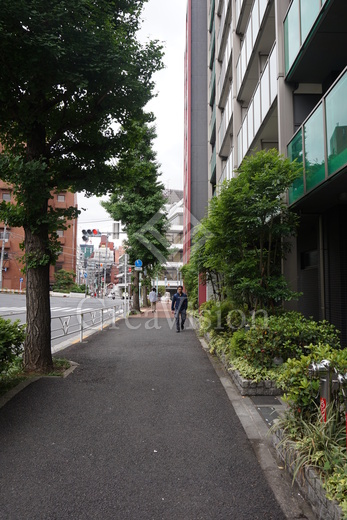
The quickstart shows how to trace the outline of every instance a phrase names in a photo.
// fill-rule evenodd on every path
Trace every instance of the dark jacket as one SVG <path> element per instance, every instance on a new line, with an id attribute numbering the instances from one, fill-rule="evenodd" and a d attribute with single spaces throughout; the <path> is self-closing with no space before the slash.
<path id="1" fill-rule="evenodd" d="M 171 309 L 174 310 L 181 312 L 187 309 L 188 299 L 186 294 L 182 292 L 181 296 L 179 293 L 174 294 L 172 301 Z"/>

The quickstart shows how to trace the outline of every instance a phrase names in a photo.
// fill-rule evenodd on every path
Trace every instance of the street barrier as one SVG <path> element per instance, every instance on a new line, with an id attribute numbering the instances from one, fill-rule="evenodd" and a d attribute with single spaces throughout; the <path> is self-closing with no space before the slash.
<path id="1" fill-rule="evenodd" d="M 114 324 L 117 317 L 123 315 L 123 305 L 117 305 L 90 310 L 82 311 L 75 313 L 56 316 L 51 318 L 52 326 L 51 330 L 52 338 L 51 336 L 52 341 L 58 339 L 74 334 L 79 334 L 80 340 L 82 343 L 85 333 L 93 329 L 99 329 L 103 330 L 104 326 L 110 322 Z"/>

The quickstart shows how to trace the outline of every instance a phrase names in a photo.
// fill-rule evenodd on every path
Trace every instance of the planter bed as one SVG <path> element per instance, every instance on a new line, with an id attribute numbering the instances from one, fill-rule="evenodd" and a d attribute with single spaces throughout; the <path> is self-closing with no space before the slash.
<path id="1" fill-rule="evenodd" d="M 233 381 L 237 387 L 239 391 L 242 396 L 257 396 L 261 395 L 266 396 L 275 396 L 282 395 L 282 391 L 276 387 L 276 383 L 270 380 L 266 380 L 257 382 L 243 378 L 239 372 L 239 371 L 231 367 L 226 367 Z"/>
<path id="2" fill-rule="evenodd" d="M 315 470 L 314 468 L 306 466 L 297 473 L 295 480 L 299 487 L 304 497 L 308 500 L 317 516 L 318 520 L 343 520 L 343 513 L 337 502 L 327 499 L 319 474 Z M 292 466 L 293 462 L 297 457 L 297 454 L 294 449 L 290 450 L 286 450 L 281 446 L 279 445 L 283 434 L 282 430 L 277 430 L 273 437 L 273 443 L 280 458 L 284 461 L 288 473 L 292 475 L 294 471 Z"/>

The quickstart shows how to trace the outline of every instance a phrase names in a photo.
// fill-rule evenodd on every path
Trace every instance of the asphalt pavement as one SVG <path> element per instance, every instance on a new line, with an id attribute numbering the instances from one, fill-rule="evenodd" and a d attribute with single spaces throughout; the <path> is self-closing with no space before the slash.
<path id="1" fill-rule="evenodd" d="M 0 410 L 0 519 L 9 520 L 96 520 L 277 520 L 310 518 L 307 506 L 288 483 L 274 461 L 264 455 L 260 442 L 254 444 L 247 434 L 236 411 L 242 403 L 232 404 L 233 388 L 223 381 L 227 376 L 203 348 L 191 326 L 177 335 L 169 309 L 163 311 L 119 321 L 113 326 L 88 338 L 83 344 L 77 343 L 58 353 L 79 365 L 65 378 L 41 378 L 27 386 L 9 400 Z"/>

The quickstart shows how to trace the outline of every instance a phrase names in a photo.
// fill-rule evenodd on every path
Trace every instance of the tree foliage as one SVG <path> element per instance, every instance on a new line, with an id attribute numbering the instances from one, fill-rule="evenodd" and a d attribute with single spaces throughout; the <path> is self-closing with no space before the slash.
<path id="1" fill-rule="evenodd" d="M 117 156 L 125 151 L 129 141 L 127 137 L 127 124 L 129 120 L 147 121 L 144 107 L 153 95 L 153 73 L 163 66 L 161 46 L 154 40 L 142 46 L 137 39 L 140 12 L 146 0 L 35 0 L 28 2 L 20 0 L 2 0 L 0 14 L 0 141 L 3 147 L 0 159 L 0 177 L 13 187 L 16 205 L 2 202 L 0 206 L 0 218 L 12 226 L 23 226 L 25 234 L 24 246 L 27 275 L 27 316 L 28 324 L 24 361 L 27 369 L 48 370 L 52 365 L 50 344 L 49 265 L 55 262 L 59 249 L 56 231 L 64 226 L 64 221 L 77 216 L 77 209 L 55 210 L 49 203 L 54 191 L 84 191 L 88 194 L 103 195 L 116 184 L 126 184 L 127 176 L 117 168 Z"/>
<path id="2" fill-rule="evenodd" d="M 283 195 L 297 177 L 298 173 L 298 166 L 279 155 L 275 149 L 260 152 L 245 158 L 237 172 L 237 176 L 224 183 L 219 196 L 211 199 L 208 216 L 203 220 L 196 234 L 191 262 L 198 263 L 199 267 L 209 281 L 215 285 L 216 295 L 221 299 L 228 295 L 237 304 L 246 305 L 250 308 L 271 307 L 283 300 L 289 300 L 297 295 L 290 290 L 281 273 L 281 262 L 285 257 L 290 248 L 290 237 L 294 235 L 298 219 L 297 215 L 288 209 Z"/>
<path id="3" fill-rule="evenodd" d="M 153 149 L 153 141 L 155 137 L 155 129 L 149 125 L 133 121 L 128 136 L 130 142 L 125 153 L 121 155 L 118 165 L 119 170 L 128 176 L 128 183 L 126 187 L 115 186 L 109 201 L 101 203 L 114 220 L 121 220 L 127 234 L 126 247 L 130 262 L 133 265 L 136 259 L 141 259 L 143 263 L 143 272 L 148 281 L 165 261 L 169 254 L 169 245 L 166 235 L 168 225 L 167 216 L 164 210 L 164 205 L 166 201 L 163 184 L 159 180 L 159 166 L 156 160 L 156 155 Z M 139 292 L 138 285 L 139 281 L 138 272 L 134 274 L 134 292 L 133 305 L 135 309 L 139 310 L 139 302 L 138 298 Z M 148 286 L 145 279 L 144 287 Z"/>

